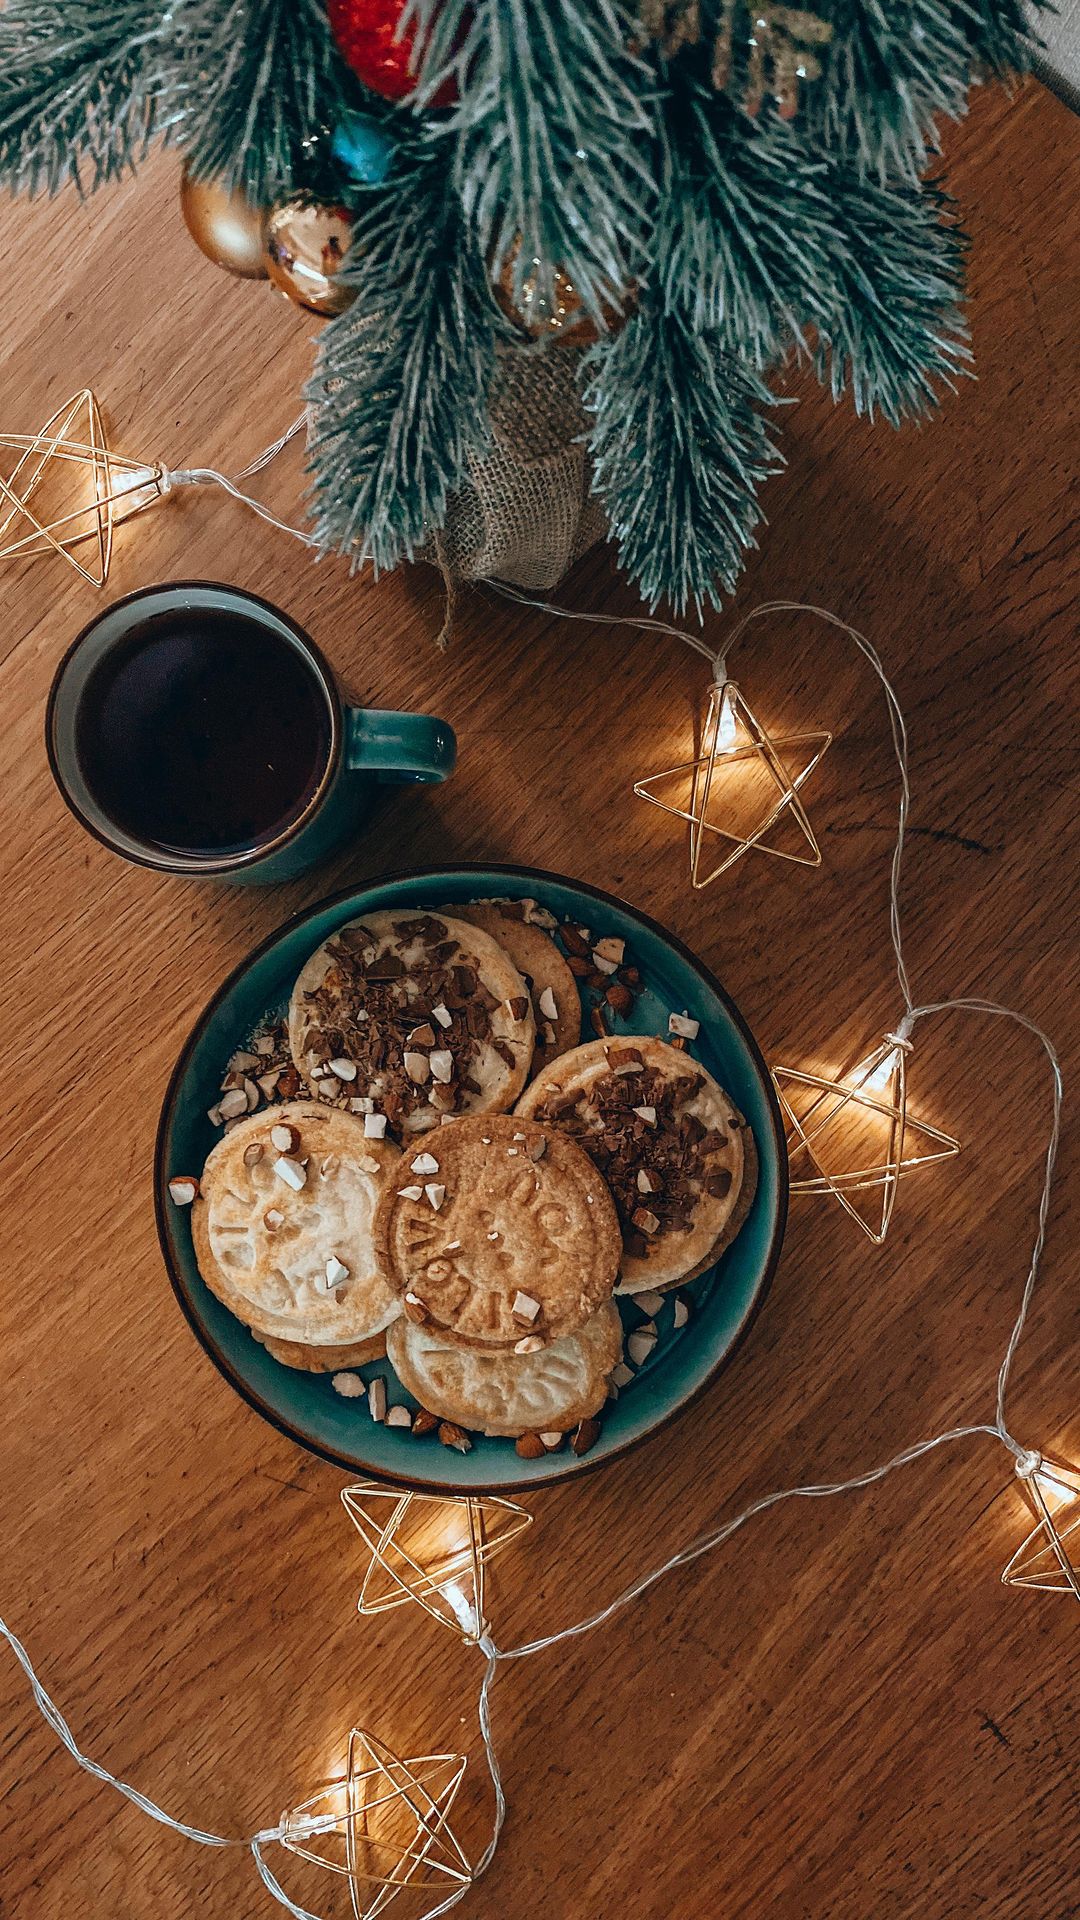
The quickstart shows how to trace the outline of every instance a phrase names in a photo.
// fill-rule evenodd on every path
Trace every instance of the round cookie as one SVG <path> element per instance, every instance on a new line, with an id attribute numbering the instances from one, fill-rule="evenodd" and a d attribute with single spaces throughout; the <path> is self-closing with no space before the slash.
<path id="1" fill-rule="evenodd" d="M 479 927 L 502 946 L 531 989 L 536 1029 L 536 1039 L 532 1073 L 580 1042 L 582 1013 L 576 980 L 550 933 L 522 917 L 522 902 L 482 900 L 450 908 L 457 917 Z M 542 997 L 549 993 L 555 1009 L 554 1017 L 539 1005 Z"/>
<path id="2" fill-rule="evenodd" d="M 405 911 L 376 912 L 342 926 L 310 956 L 293 989 L 288 1014 L 289 1045 L 295 1065 L 319 1100 L 358 1112 L 357 1101 L 370 1101 L 394 1133 L 406 1135 L 436 1127 L 443 1113 L 502 1111 L 512 1106 L 525 1083 L 533 1057 L 535 1021 L 524 981 L 504 950 L 481 929 L 450 917 Z"/>
<path id="3" fill-rule="evenodd" d="M 206 1162 L 191 1213 L 193 1242 L 202 1279 L 223 1304 L 256 1333 L 309 1345 L 347 1345 L 380 1335 L 401 1310 L 397 1297 L 378 1270 L 372 1243 L 372 1222 L 386 1174 L 393 1178 L 400 1155 L 392 1143 L 366 1139 L 360 1120 L 309 1101 L 279 1104 L 241 1120 L 214 1146 Z M 293 1127 L 299 1143 L 283 1157 L 304 1181 L 296 1191 L 277 1166 L 283 1151 L 271 1141 L 271 1128 Z M 263 1150 L 247 1164 L 257 1145 Z"/>
<path id="4" fill-rule="evenodd" d="M 700 1063 L 655 1037 L 624 1036 L 585 1044 L 552 1063 L 532 1082 L 518 1106 L 518 1114 L 567 1130 L 591 1156 L 612 1190 L 624 1238 L 620 1292 L 664 1289 L 688 1280 L 712 1266 L 742 1225 L 756 1189 L 757 1159 L 751 1131 L 725 1092 Z"/>
<path id="5" fill-rule="evenodd" d="M 376 1254 L 387 1277 L 403 1297 L 406 1314 L 455 1343 L 486 1349 L 514 1349 L 524 1340 L 549 1344 L 583 1325 L 612 1294 L 618 1274 L 621 1237 L 612 1199 L 589 1157 L 566 1135 L 550 1128 L 498 1115 L 458 1119 L 427 1144 L 420 1171 L 407 1151 L 400 1164 L 404 1177 L 389 1182 L 377 1209 L 373 1231 Z"/>
<path id="6" fill-rule="evenodd" d="M 529 1355 L 462 1347 L 431 1328 L 418 1326 L 403 1316 L 387 1332 L 388 1357 L 404 1387 L 428 1411 L 457 1424 L 495 1436 L 515 1437 L 524 1432 L 565 1432 L 599 1411 L 607 1397 L 608 1377 L 622 1357 L 622 1326 L 617 1306 L 609 1300 L 577 1331 Z"/>
<path id="7" fill-rule="evenodd" d="M 307 1372 L 331 1372 L 363 1366 L 386 1356 L 386 1337 L 383 1332 L 361 1342 L 333 1345 L 311 1345 L 254 1332 L 253 1337 L 280 1363 L 295 1370 Z"/>

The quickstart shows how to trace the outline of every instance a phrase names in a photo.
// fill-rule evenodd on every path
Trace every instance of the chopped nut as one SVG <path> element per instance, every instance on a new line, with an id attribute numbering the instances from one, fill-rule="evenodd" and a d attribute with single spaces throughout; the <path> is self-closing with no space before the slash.
<path id="1" fill-rule="evenodd" d="M 279 1209 L 272 1207 L 264 1211 L 263 1220 L 264 1226 L 270 1231 L 275 1231 L 283 1225 L 285 1216 Z"/>
<path id="2" fill-rule="evenodd" d="M 371 1175 L 376 1175 L 380 1172 L 379 1161 L 372 1156 L 366 1154 L 358 1157 L 357 1164 L 360 1170 Z"/>
<path id="3" fill-rule="evenodd" d="M 649 1209 L 643 1207 L 635 1209 L 631 1217 L 633 1225 L 641 1232 L 652 1236 L 659 1230 L 660 1224 L 659 1217 Z"/>
<path id="4" fill-rule="evenodd" d="M 543 1457 L 546 1451 L 544 1443 L 539 1433 L 525 1433 L 519 1437 L 515 1443 L 515 1451 L 521 1458 L 532 1459 Z"/>
<path id="5" fill-rule="evenodd" d="M 433 1210 L 439 1211 L 445 1198 L 446 1188 L 442 1184 L 427 1182 L 424 1187 L 424 1192 Z"/>
<path id="6" fill-rule="evenodd" d="M 612 1011 L 623 1018 L 632 1011 L 634 1003 L 633 996 L 629 988 L 619 983 L 614 983 L 606 989 L 605 998 Z"/>
<path id="7" fill-rule="evenodd" d="M 403 1403 L 388 1408 L 384 1422 L 389 1426 L 411 1429 L 413 1425 L 413 1417 L 409 1409 Z"/>
<path id="8" fill-rule="evenodd" d="M 418 1154 L 410 1163 L 412 1172 L 425 1176 L 439 1172 L 439 1163 L 431 1153 L 425 1151 Z"/>
<path id="9" fill-rule="evenodd" d="M 387 1125 L 387 1120 L 385 1114 L 371 1112 L 364 1115 L 364 1132 L 366 1138 L 381 1139 L 385 1137 Z"/>
<path id="10" fill-rule="evenodd" d="M 207 1111 L 207 1116 L 211 1124 L 218 1127 L 222 1125 L 223 1118 L 219 1105 L 213 1105 Z"/>
<path id="11" fill-rule="evenodd" d="M 547 1046 L 554 1046 L 556 1039 L 556 1030 L 549 1020 L 542 1023 L 541 1036 L 543 1043 Z"/>
<path id="12" fill-rule="evenodd" d="M 548 1020 L 555 1021 L 558 1017 L 558 1008 L 552 988 L 547 985 L 540 994 L 538 1003 L 541 1014 Z"/>
<path id="13" fill-rule="evenodd" d="M 199 1191 L 199 1183 L 196 1177 L 178 1176 L 171 1179 L 168 1183 L 168 1190 L 171 1198 L 177 1206 L 186 1206 L 192 1204 Z"/>
<path id="14" fill-rule="evenodd" d="M 625 942 L 621 938 L 607 937 L 596 942 L 592 950 L 594 961 L 609 961 L 616 967 L 622 964 L 625 952 Z"/>
<path id="15" fill-rule="evenodd" d="M 673 1317 L 673 1325 L 676 1330 L 685 1326 L 690 1318 L 688 1303 L 681 1297 L 677 1297 L 674 1302 Z"/>
<path id="16" fill-rule="evenodd" d="M 260 1161 L 264 1152 L 264 1148 L 261 1142 L 256 1141 L 249 1144 L 243 1155 L 243 1164 L 250 1168 Z"/>
<path id="17" fill-rule="evenodd" d="M 640 1329 L 631 1334 L 627 1341 L 627 1353 L 636 1368 L 642 1366 L 649 1357 L 656 1345 L 656 1333 Z"/>
<path id="18" fill-rule="evenodd" d="M 365 1384 L 358 1374 L 339 1372 L 332 1376 L 331 1384 L 336 1392 L 343 1397 L 350 1398 L 360 1398 L 365 1392 Z"/>
<path id="19" fill-rule="evenodd" d="M 547 1137 L 542 1135 L 535 1139 L 527 1149 L 528 1157 L 534 1162 L 540 1162 L 547 1150 Z"/>
<path id="20" fill-rule="evenodd" d="M 612 1382 L 619 1388 L 629 1385 L 635 1377 L 633 1370 L 623 1362 L 619 1362 L 609 1376 Z"/>
<path id="21" fill-rule="evenodd" d="M 290 1154 L 295 1152 L 300 1143 L 300 1136 L 298 1130 L 293 1126 L 282 1123 L 276 1123 L 271 1129 L 270 1137 L 272 1146 L 281 1153 Z"/>
<path id="22" fill-rule="evenodd" d="M 567 965 L 571 973 L 577 978 L 584 978 L 591 971 L 588 961 L 571 952 L 567 957 Z"/>
<path id="23" fill-rule="evenodd" d="M 523 1321 L 527 1324 L 533 1324 L 540 1311 L 540 1302 L 520 1290 L 516 1293 L 511 1309 L 513 1317 Z"/>
<path id="24" fill-rule="evenodd" d="M 430 1023 L 425 1022 L 410 1032 L 407 1038 L 409 1047 L 424 1048 L 429 1048 L 434 1045 L 436 1035 Z"/>
<path id="25" fill-rule="evenodd" d="M 657 1113 L 654 1105 L 643 1105 L 633 1109 L 634 1114 L 650 1126 L 655 1127 L 657 1120 Z"/>
<path id="26" fill-rule="evenodd" d="M 425 1305 L 415 1293 L 406 1292 L 403 1303 L 405 1316 L 415 1324 L 423 1326 L 428 1324 L 430 1320 L 430 1315 Z"/>
<path id="27" fill-rule="evenodd" d="M 698 1036 L 700 1029 L 700 1022 L 689 1016 L 685 1011 L 681 1014 L 672 1012 L 669 1016 L 668 1025 L 668 1032 L 687 1039 L 693 1039 Z"/>
<path id="28" fill-rule="evenodd" d="M 554 1451 L 560 1447 L 565 1436 L 562 1431 L 551 1431 L 542 1432 L 539 1436 L 546 1451 Z"/>
<path id="29" fill-rule="evenodd" d="M 448 1084 L 453 1076 L 454 1061 L 452 1053 L 448 1050 L 437 1049 L 432 1051 L 429 1057 L 431 1075 L 437 1081 L 443 1084 Z"/>
<path id="30" fill-rule="evenodd" d="M 264 1098 L 268 1101 L 272 1099 L 277 1090 L 280 1074 L 279 1069 L 258 1076 L 256 1083 Z"/>
<path id="31" fill-rule="evenodd" d="M 425 1084 L 430 1077 L 431 1069 L 427 1055 L 411 1049 L 405 1049 L 403 1056 L 403 1064 L 408 1077 L 416 1084 Z"/>
<path id="32" fill-rule="evenodd" d="M 241 1088 L 234 1088 L 223 1094 L 218 1104 L 218 1110 L 222 1118 L 226 1119 L 237 1117 L 248 1112 L 248 1103 L 247 1096 Z"/>
<path id="33" fill-rule="evenodd" d="M 662 1295 L 654 1290 L 645 1289 L 632 1295 L 633 1304 L 650 1318 L 661 1311 L 664 1303 Z"/>
<path id="34" fill-rule="evenodd" d="M 432 1018 L 444 1029 L 451 1026 L 453 1016 L 444 1004 L 440 1003 L 434 1006 L 432 1010 Z"/>
<path id="35" fill-rule="evenodd" d="M 507 1010 L 511 1018 L 516 1024 L 525 1020 L 529 1011 L 529 1002 L 527 996 L 514 996 L 506 1002 Z"/>
<path id="36" fill-rule="evenodd" d="M 571 923 L 565 923 L 558 930 L 569 953 L 580 958 L 587 958 L 590 950 L 588 929 L 582 929 Z"/>
<path id="37" fill-rule="evenodd" d="M 423 1188 L 421 1184 L 413 1184 L 397 1189 L 399 1196 L 411 1201 L 418 1201 L 422 1196 L 423 1192 Z"/>
<path id="38" fill-rule="evenodd" d="M 331 1059 L 329 1065 L 332 1072 L 340 1081 L 351 1082 L 356 1080 L 358 1071 L 356 1063 L 344 1056 L 339 1056 Z"/>
<path id="39" fill-rule="evenodd" d="M 470 1451 L 472 1443 L 467 1433 L 453 1422 L 443 1420 L 438 1426 L 438 1438 L 443 1445 L 463 1453 Z"/>
<path id="40" fill-rule="evenodd" d="M 372 1419 L 380 1424 L 385 1419 L 387 1402 L 386 1383 L 382 1377 L 376 1376 L 370 1382 L 367 1390 L 369 1411 Z"/>
<path id="41" fill-rule="evenodd" d="M 254 1041 L 255 1054 L 263 1057 L 272 1056 L 276 1049 L 276 1043 L 273 1034 L 261 1034 Z"/>
<path id="42" fill-rule="evenodd" d="M 295 1191 L 301 1190 L 306 1183 L 306 1168 L 296 1159 L 283 1153 L 274 1163 L 274 1170 L 285 1183 Z"/>
<path id="43" fill-rule="evenodd" d="M 255 1081 L 246 1076 L 242 1079 L 241 1088 L 245 1096 L 248 1112 L 254 1112 L 259 1105 L 260 1095 L 259 1089 Z"/>
<path id="44" fill-rule="evenodd" d="M 439 1423 L 438 1418 L 426 1410 L 421 1408 L 413 1415 L 412 1430 L 414 1435 L 423 1435 L 435 1431 Z"/>
<path id="45" fill-rule="evenodd" d="M 636 1178 L 636 1183 L 638 1191 L 644 1194 L 650 1194 L 659 1190 L 657 1182 L 647 1169 L 639 1169 Z"/>
<path id="46" fill-rule="evenodd" d="M 525 1355 L 540 1351 L 544 1346 L 544 1340 L 539 1336 L 534 1334 L 525 1337 L 515 1343 L 513 1350 L 516 1354 Z"/>
<path id="47" fill-rule="evenodd" d="M 603 1039 L 607 1037 L 610 1030 L 605 1019 L 603 1008 L 597 1005 L 592 1007 L 589 1012 L 589 1021 L 597 1038 Z"/>
<path id="48" fill-rule="evenodd" d="M 325 1269 L 327 1288 L 333 1289 L 349 1278 L 349 1268 L 340 1261 L 337 1256 L 332 1254 L 327 1259 Z"/>
<path id="49" fill-rule="evenodd" d="M 580 1422 L 571 1440 L 571 1449 L 576 1456 L 584 1455 L 596 1443 L 600 1433 L 600 1424 L 596 1418 L 587 1418 Z"/>
<path id="50" fill-rule="evenodd" d="M 595 971 L 602 975 L 610 975 L 616 973 L 618 962 L 607 958 L 594 951 L 592 957 Z"/>
<path id="51" fill-rule="evenodd" d="M 325 1101 L 331 1101 L 337 1098 L 342 1089 L 342 1083 L 333 1075 L 328 1073 L 319 1079 L 315 1089 L 316 1097 Z"/>

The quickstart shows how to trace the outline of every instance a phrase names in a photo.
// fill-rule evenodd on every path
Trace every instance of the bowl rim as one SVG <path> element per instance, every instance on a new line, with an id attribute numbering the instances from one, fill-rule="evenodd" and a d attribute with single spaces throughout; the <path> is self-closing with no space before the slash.
<path id="1" fill-rule="evenodd" d="M 168 1080 L 157 1127 L 153 1159 L 155 1219 L 160 1250 L 176 1300 L 200 1345 L 229 1385 L 259 1415 L 293 1443 L 347 1473 L 418 1492 L 465 1497 L 544 1492 L 586 1472 L 599 1470 L 647 1442 L 657 1430 L 682 1416 L 733 1358 L 748 1334 L 768 1294 L 782 1250 L 789 1204 L 789 1173 L 785 1131 L 772 1073 L 744 1016 L 712 972 L 682 940 L 640 908 L 605 889 L 549 870 L 515 863 L 457 861 L 391 871 L 338 890 L 288 916 L 234 966 L 202 1008 L 186 1036 Z M 365 893 L 403 881 L 434 882 L 460 874 L 489 874 L 570 887 L 606 906 L 629 912 L 687 963 L 720 1002 L 744 1044 L 762 1084 L 777 1154 L 777 1190 L 775 1211 L 761 1275 L 731 1340 L 700 1380 L 675 1400 L 654 1425 L 627 1437 L 600 1458 L 569 1456 L 564 1470 L 539 1481 L 526 1479 L 471 1486 L 362 1465 L 302 1432 L 240 1375 L 197 1313 L 173 1251 L 171 1226 L 165 1204 L 165 1153 L 180 1086 L 204 1028 L 237 981 L 286 935 L 306 922 Z"/>

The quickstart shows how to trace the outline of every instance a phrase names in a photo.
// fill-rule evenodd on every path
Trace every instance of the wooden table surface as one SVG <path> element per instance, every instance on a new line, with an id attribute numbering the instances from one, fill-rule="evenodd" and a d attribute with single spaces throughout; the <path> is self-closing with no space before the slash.
<path id="1" fill-rule="evenodd" d="M 844 638 L 794 617 L 761 623 L 740 651 L 740 677 L 765 724 L 830 726 L 838 739 L 812 784 L 821 871 L 750 860 L 709 892 L 690 895 L 677 825 L 629 797 L 633 777 L 679 757 L 704 675 L 676 641 L 549 619 L 470 593 L 448 655 L 432 650 L 443 607 L 438 576 L 421 566 L 374 584 L 321 564 L 218 494 L 173 500 L 118 535 L 110 596 L 159 579 L 218 576 L 271 596 L 307 626 L 361 697 L 442 712 L 459 729 L 460 770 L 445 791 L 403 793 L 334 865 L 285 890 L 220 892 L 124 866 L 77 829 L 51 785 L 41 741 L 44 698 L 61 650 L 103 601 L 52 558 L 6 566 L 0 578 L 5 988 L 0 1605 L 90 1753 L 192 1823 L 240 1835 L 269 1823 L 336 1765 L 357 1719 L 410 1753 L 465 1743 L 475 1761 L 478 1658 L 411 1610 L 358 1621 L 359 1547 L 337 1508 L 342 1475 L 267 1428 L 220 1379 L 177 1311 L 154 1239 L 150 1157 L 160 1100 L 179 1042 L 220 979 L 286 915 L 335 887 L 405 865 L 461 858 L 529 861 L 597 882 L 666 921 L 719 972 L 773 1060 L 838 1064 L 898 1016 L 885 919 L 897 787 L 880 693 Z M 1024 1525 L 1005 1454 L 971 1440 L 862 1496 L 779 1512 L 585 1641 L 501 1670 L 493 1708 L 511 1808 L 500 1855 L 462 1915 L 752 1920 L 1058 1920 L 1079 1913 L 1077 1610 L 1065 1597 L 1002 1589 L 997 1578 Z M 768 490 L 769 526 L 742 582 L 737 611 L 776 596 L 816 600 L 862 625 L 891 667 L 911 724 L 915 823 L 903 897 L 916 994 L 992 993 L 1047 1024 L 1071 1075 L 1078 1059 L 1077 932 L 1076 349 L 1080 125 L 1033 83 L 1012 98 L 988 92 L 948 141 L 952 181 L 973 239 L 971 317 L 979 372 L 924 430 L 873 428 L 811 389 L 785 419 L 786 471 Z M 1046 1064 L 1020 1031 L 954 1017 L 921 1028 L 911 1070 L 920 1112 L 963 1138 L 963 1156 L 903 1187 L 888 1243 L 875 1251 L 831 1204 L 795 1203 L 779 1273 L 750 1338 L 694 1410 L 621 1463 L 533 1501 L 537 1524 L 493 1576 L 494 1632 L 507 1645 L 565 1624 L 708 1525 L 773 1485 L 845 1475 L 946 1424 L 984 1418 L 1028 1259 L 1049 1110 Z M 316 323 L 202 259 L 181 227 L 172 156 L 91 203 L 4 204 L 1 420 L 31 430 L 78 385 L 94 385 L 124 451 L 235 470 L 292 419 Z M 38 1717 L 8 1653 L 0 1652 L 0 1912 L 5 1920 L 251 1920 L 274 1911 L 244 1853 L 211 1853 L 162 1830 L 74 1768 Z M 1013 1428 L 1080 1459 L 1077 1153 L 1066 1130 L 1043 1281 L 1015 1373 Z M 559 589 L 579 609 L 631 610 L 636 602 L 601 551 Z M 482 1763 L 470 1768 L 460 1826 L 477 1850 L 491 1818 Z M 290 454 L 262 483 L 279 512 L 296 512 L 300 465 Z M 300 1871 L 288 1883 L 312 1902 L 341 1891 Z"/>

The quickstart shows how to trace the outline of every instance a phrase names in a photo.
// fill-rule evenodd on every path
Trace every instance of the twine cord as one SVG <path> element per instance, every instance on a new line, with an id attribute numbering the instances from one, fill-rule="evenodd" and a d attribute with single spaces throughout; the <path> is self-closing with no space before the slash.
<path id="1" fill-rule="evenodd" d="M 963 1424 L 909 1445 L 885 1461 L 845 1479 L 797 1485 L 763 1495 L 644 1574 L 597 1611 L 576 1623 L 515 1647 L 500 1649 L 485 1631 L 476 1643 L 486 1662 L 478 1703 L 478 1721 L 495 1799 L 492 1835 L 469 1880 L 424 1914 L 423 1920 L 436 1920 L 457 1904 L 491 1863 L 501 1838 L 507 1804 L 491 1727 L 490 1696 L 500 1661 L 520 1660 L 591 1632 L 642 1596 L 669 1573 L 689 1565 L 725 1544 L 751 1520 L 785 1502 L 823 1499 L 867 1488 L 938 1450 L 977 1435 L 992 1438 L 1011 1452 L 1018 1475 L 1031 1476 L 1041 1463 L 1039 1451 L 1022 1446 L 1011 1433 L 1004 1417 L 1012 1367 L 1028 1318 L 1044 1250 L 1061 1126 L 1063 1083 L 1059 1057 L 1047 1033 L 1028 1015 L 976 995 L 916 1004 L 911 991 L 903 947 L 899 895 L 910 798 L 907 730 L 899 701 L 874 646 L 853 627 L 823 608 L 786 601 L 767 602 L 747 612 L 719 652 L 692 634 L 652 618 L 581 613 L 532 598 L 497 581 L 485 583 L 505 597 L 556 616 L 598 624 L 621 625 L 675 636 L 710 661 L 717 684 L 724 685 L 728 649 L 752 620 L 776 612 L 809 612 L 849 635 L 875 673 L 885 695 L 900 780 L 897 832 L 890 870 L 889 925 L 904 1013 L 886 1041 L 908 1052 L 916 1023 L 942 1013 L 959 1012 L 1012 1021 L 1038 1040 L 1048 1059 L 1052 1082 L 1052 1114 L 1034 1242 L 1019 1307 L 997 1375 L 994 1423 Z M 225 1838 L 188 1825 L 81 1752 L 63 1716 L 42 1685 L 20 1641 L 1 1619 L 0 1631 L 22 1667 L 38 1710 L 77 1764 L 96 1779 L 113 1788 L 156 1821 L 195 1843 L 213 1847 L 248 1847 L 264 1887 L 293 1920 L 321 1920 L 289 1897 L 264 1858 L 263 1847 L 284 1837 L 280 1824 L 245 1839 Z M 284 523 L 238 489 L 235 482 L 209 468 L 168 474 L 170 485 L 219 484 L 272 523 L 312 546 L 308 536 Z M 271 461 L 304 425 L 303 416 L 235 478 L 248 478 Z"/>

